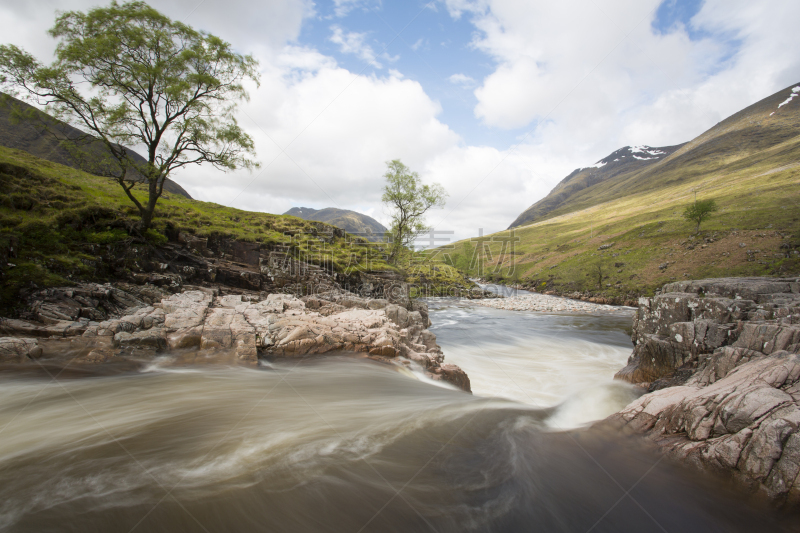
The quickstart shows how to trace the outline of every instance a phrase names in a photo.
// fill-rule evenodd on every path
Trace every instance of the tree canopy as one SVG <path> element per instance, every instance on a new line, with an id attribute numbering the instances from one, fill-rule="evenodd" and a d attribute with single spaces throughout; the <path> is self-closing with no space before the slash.
<path id="1" fill-rule="evenodd" d="M 174 171 L 187 165 L 207 163 L 224 171 L 259 166 L 250 157 L 254 155 L 254 142 L 237 124 L 234 114 L 237 101 L 248 98 L 243 83 L 248 78 L 258 83 L 257 61 L 234 52 L 230 45 L 217 37 L 172 20 L 143 2 L 134 1 L 90 9 L 87 13 L 72 11 L 59 14 L 49 34 L 59 40 L 52 65 L 44 65 L 31 55 L 13 45 L 0 45 L 0 87 L 47 109 L 50 113 L 101 140 L 106 146 L 115 162 L 113 175 L 140 212 L 142 231 L 150 226 L 157 200 L 161 196 L 165 179 Z M 147 188 L 147 201 L 141 200 L 132 193 L 139 179 Z M 131 147 L 146 149 L 145 164 L 131 158 Z"/>
<path id="2" fill-rule="evenodd" d="M 387 162 L 387 171 L 384 175 L 386 182 L 383 189 L 382 201 L 392 209 L 390 233 L 391 237 L 389 261 L 394 263 L 402 250 L 409 247 L 417 237 L 427 229 L 424 216 L 427 211 L 434 207 L 443 207 L 448 195 L 440 184 L 422 184 L 418 173 L 411 170 L 398 159 Z"/>
<path id="3" fill-rule="evenodd" d="M 701 223 L 711 217 L 712 213 L 717 211 L 718 207 L 716 203 L 712 198 L 707 200 L 699 200 L 687 206 L 682 215 L 684 219 L 696 223 L 696 232 L 699 232 Z"/>

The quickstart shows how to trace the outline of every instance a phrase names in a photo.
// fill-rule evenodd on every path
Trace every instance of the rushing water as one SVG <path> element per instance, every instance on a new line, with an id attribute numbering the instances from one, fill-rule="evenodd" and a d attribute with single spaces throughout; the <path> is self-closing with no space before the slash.
<path id="1" fill-rule="evenodd" d="M 631 316 L 626 314 L 584 315 L 550 314 L 501 310 L 472 304 L 465 300 L 439 299 L 430 301 L 433 324 L 431 328 L 446 355 L 446 360 L 462 367 L 470 377 L 473 392 L 483 396 L 504 397 L 539 407 L 557 407 L 546 422 L 554 428 L 571 428 L 603 418 L 619 410 L 636 397 L 637 393 L 630 385 L 613 380 L 614 374 L 625 365 L 632 348 L 630 338 Z"/>
<path id="2" fill-rule="evenodd" d="M 776 527 L 767 513 L 754 511 L 717 484 L 676 467 L 640 447 L 637 440 L 598 429 L 553 432 L 552 426 L 576 426 L 597 415 L 563 416 L 560 425 L 553 418 L 584 391 L 606 386 L 623 353 L 624 323 L 613 317 L 514 316 L 488 309 L 437 303 L 432 315 L 447 358 L 467 367 L 476 395 L 432 384 L 386 365 L 348 355 L 285 361 L 257 369 L 217 367 L 177 368 L 157 363 L 140 370 L 108 366 L 64 371 L 53 381 L 57 368 L 4 369 L 0 374 L 0 527 L 13 531 L 165 531 L 331 531 L 427 531 L 644 532 L 768 531 Z M 593 402 L 580 400 L 572 411 L 588 410 Z"/>

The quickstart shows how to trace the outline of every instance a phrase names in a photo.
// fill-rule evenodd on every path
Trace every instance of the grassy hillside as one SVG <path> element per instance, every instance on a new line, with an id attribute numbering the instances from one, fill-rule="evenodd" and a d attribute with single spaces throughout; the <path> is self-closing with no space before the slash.
<path id="1" fill-rule="evenodd" d="M 115 182 L 32 156 L 26 152 L 0 147 L 0 187 L 4 191 L 0 203 L 0 278 L 3 282 L 2 300 L 13 299 L 19 288 L 34 284 L 43 287 L 68 283 L 72 280 L 90 279 L 96 246 L 131 243 L 142 238 L 132 233 L 133 223 L 139 219 L 136 210 Z M 310 247 L 319 249 L 320 241 L 316 236 L 326 225 L 293 217 L 250 212 L 186 198 L 176 194 L 166 193 L 157 206 L 153 229 L 143 237 L 155 246 L 167 241 L 166 234 L 182 232 L 204 236 L 216 234 L 289 250 L 299 257 Z M 337 271 L 358 268 L 369 270 L 390 270 L 376 246 L 361 239 L 336 237 L 320 254 L 313 255 L 312 263 L 324 259 Z"/>
<path id="2" fill-rule="evenodd" d="M 468 288 L 472 284 L 453 268 L 441 269 L 418 254 L 409 254 L 400 265 L 387 265 L 380 245 L 355 236 L 345 234 L 322 222 L 303 220 L 295 217 L 245 211 L 216 204 L 189 199 L 177 194 L 165 193 L 157 207 L 152 229 L 142 236 L 133 229 L 138 218 L 138 212 L 115 182 L 36 157 L 24 151 L 0 147 L 0 259 L 0 310 L 12 308 L 21 288 L 68 285 L 76 281 L 114 281 L 97 278 L 95 265 L 100 261 L 99 254 L 135 244 L 162 245 L 180 232 L 202 236 L 222 236 L 244 241 L 260 243 L 268 248 L 286 251 L 300 259 L 319 264 L 323 262 L 337 272 L 350 274 L 354 271 L 399 271 L 408 281 L 430 283 L 430 291 L 442 293 L 452 286 Z M 327 233 L 331 238 L 319 239 Z"/>
<path id="3" fill-rule="evenodd" d="M 487 243 L 478 247 L 477 242 L 459 242 L 453 250 L 438 250 L 439 257 L 473 275 L 482 275 L 565 293 L 573 291 L 590 292 L 623 300 L 641 294 L 648 294 L 669 280 L 725 276 L 800 275 L 800 97 L 778 108 L 792 94 L 791 87 L 737 113 L 662 160 L 637 173 L 601 182 L 582 190 L 540 222 L 485 237 Z M 684 208 L 693 201 L 696 190 L 699 199 L 714 198 L 721 208 L 710 221 L 704 222 L 699 235 L 693 235 L 694 227 L 680 216 Z M 503 240 L 519 240 L 502 255 Z"/>

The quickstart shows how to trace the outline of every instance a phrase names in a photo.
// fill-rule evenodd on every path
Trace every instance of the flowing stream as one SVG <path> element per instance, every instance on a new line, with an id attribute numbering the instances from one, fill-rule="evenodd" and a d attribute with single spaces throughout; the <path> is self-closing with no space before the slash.
<path id="1" fill-rule="evenodd" d="M 777 530 L 772 514 L 751 508 L 722 485 L 671 464 L 642 447 L 639 440 L 585 424 L 608 415 L 635 396 L 634 390 L 610 381 L 629 353 L 628 319 L 611 316 L 564 316 L 510 312 L 440 300 L 432 302 L 432 321 L 448 360 L 463 366 L 472 380 L 474 396 L 423 380 L 401 370 L 352 355 L 282 361 L 256 369 L 217 367 L 172 367 L 164 364 L 168 356 L 140 370 L 105 365 L 78 371 L 34 366 L 0 369 L 0 528 L 11 531 L 142 532 L 162 531 L 415 532 L 509 531 L 542 532 L 704 532 Z"/>
<path id="2" fill-rule="evenodd" d="M 630 338 L 631 315 L 626 313 L 598 315 L 577 315 L 508 311 L 479 306 L 463 300 L 437 299 L 429 302 L 434 324 L 431 328 L 446 355 L 446 360 L 462 367 L 471 378 L 473 392 L 482 396 L 507 398 L 537 407 L 554 407 L 546 422 L 552 428 L 569 429 L 604 418 L 624 407 L 639 395 L 632 386 L 612 379 L 614 374 L 625 365 L 632 348 Z"/>

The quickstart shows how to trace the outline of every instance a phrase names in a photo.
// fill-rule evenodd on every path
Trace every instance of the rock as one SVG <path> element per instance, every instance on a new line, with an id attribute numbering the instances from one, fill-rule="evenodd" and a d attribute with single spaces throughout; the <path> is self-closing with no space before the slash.
<path id="1" fill-rule="evenodd" d="M 560 312 L 573 313 L 610 313 L 626 315 L 630 315 L 632 310 L 598 303 L 598 298 L 594 297 L 578 296 L 574 299 L 556 296 L 554 292 L 548 291 L 552 294 L 533 294 L 499 298 L 473 300 L 473 303 L 484 306 L 499 309 L 519 311 Z M 427 308 L 422 320 L 426 320 Z"/>
<path id="2" fill-rule="evenodd" d="M 159 272 L 134 273 L 134 279 L 151 284 L 80 285 L 76 288 L 60 288 L 30 293 L 31 306 L 42 320 L 0 320 L 0 332 L 10 335 L 29 337 L 79 336 L 86 354 L 77 358 L 81 364 L 101 363 L 115 356 L 111 344 L 122 354 L 130 353 L 139 358 L 167 350 L 181 351 L 175 356 L 184 361 L 200 362 L 207 361 L 231 362 L 229 355 L 239 364 L 256 365 L 259 357 L 301 357 L 335 351 L 360 352 L 381 361 L 404 365 L 417 364 L 429 375 L 463 385 L 465 381 L 452 365 L 444 374 L 440 369 L 444 357 L 434 335 L 426 329 L 430 323 L 427 306 L 408 297 L 409 288 L 396 273 L 359 273 L 347 278 L 295 260 L 285 254 L 269 252 L 267 260 L 261 253 L 260 245 L 233 246 L 210 237 L 202 245 L 184 235 L 183 243 L 193 243 L 210 256 L 237 257 L 247 268 L 227 260 L 214 260 L 214 266 L 195 256 L 185 255 L 176 247 L 182 274 L 167 271 L 173 267 L 168 262 L 148 263 L 150 268 Z M 277 285 L 299 289 L 312 286 L 318 291 L 301 299 L 282 291 L 264 291 Z M 184 285 L 184 275 L 205 283 L 214 282 L 217 286 Z M 221 283 L 242 288 L 232 293 L 219 287 Z M 358 293 L 342 289 L 348 286 L 358 287 Z M 103 344 L 102 349 L 93 347 L 94 341 Z M 256 265 L 260 274 L 247 269 Z"/>
<path id="3" fill-rule="evenodd" d="M 81 335 L 87 330 L 89 322 L 88 319 L 81 319 L 78 321 L 56 321 L 48 324 L 36 323 L 23 320 L 11 319 L 3 319 L 0 323 L 0 333 L 7 335 L 23 336 L 30 337 L 51 337 L 56 336 L 60 337 L 77 336 Z"/>
<path id="4" fill-rule="evenodd" d="M 773 497 L 784 500 L 797 489 L 796 464 L 789 459 L 778 465 L 789 444 L 788 457 L 794 457 L 798 453 L 800 410 L 796 400 L 782 389 L 794 387 L 800 377 L 800 355 L 778 352 L 765 358 L 745 363 L 712 385 L 704 387 L 689 386 L 668 388 L 643 396 L 632 403 L 614 417 L 641 431 L 646 431 L 649 437 L 662 445 L 664 451 L 675 457 L 693 457 L 701 466 L 711 469 L 733 469 L 745 478 L 763 486 Z"/>
<path id="5" fill-rule="evenodd" d="M 396 324 L 402 328 L 406 327 L 408 325 L 409 319 L 408 311 L 404 308 L 394 304 L 391 304 L 386 306 L 384 310 L 387 317 L 391 320 Z"/>
<path id="6" fill-rule="evenodd" d="M 147 330 L 142 330 L 131 333 L 123 331 L 114 335 L 113 343 L 116 348 L 141 348 L 150 349 L 157 352 L 161 351 L 167 347 L 165 330 L 162 328 L 154 328 Z"/>
<path id="7" fill-rule="evenodd" d="M 42 356 L 43 350 L 39 345 L 37 340 L 33 338 L 5 337 L 0 337 L 0 362 L 5 363 L 19 363 L 28 360 L 37 359 Z"/>
<path id="8" fill-rule="evenodd" d="M 459 367 L 455 365 L 444 363 L 433 373 L 438 377 L 444 381 L 448 382 L 467 392 L 471 392 L 471 388 L 470 381 L 466 373 Z"/>
<path id="9" fill-rule="evenodd" d="M 610 418 L 609 422 L 625 425 L 643 433 L 670 456 L 709 470 L 727 472 L 744 487 L 761 492 L 783 505 L 800 505 L 800 365 L 800 299 L 790 292 L 793 279 L 745 278 L 678 282 L 666 285 L 659 296 L 641 299 L 634 323 L 632 339 L 635 346 L 628 365 L 615 376 L 633 383 L 649 385 L 650 391 Z"/>
<path id="10" fill-rule="evenodd" d="M 698 362 L 700 357 L 727 346 L 739 347 L 759 351 L 766 354 L 789 349 L 800 342 L 800 296 L 790 293 L 791 287 L 790 279 L 744 278 L 677 282 L 665 285 L 662 293 L 652 298 L 641 298 L 634 318 L 632 340 L 634 344 L 634 351 L 626 367 L 617 374 L 617 378 L 636 384 L 647 384 L 669 376 L 682 366 Z"/>
<path id="11" fill-rule="evenodd" d="M 202 343 L 202 339 L 203 327 L 199 325 L 196 326 L 183 328 L 169 332 L 166 336 L 167 347 L 172 350 L 178 349 L 195 348 L 199 348 Z"/>

